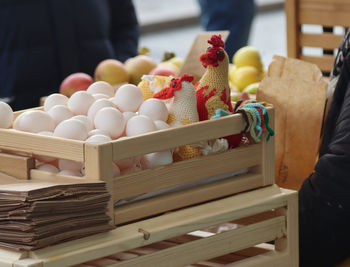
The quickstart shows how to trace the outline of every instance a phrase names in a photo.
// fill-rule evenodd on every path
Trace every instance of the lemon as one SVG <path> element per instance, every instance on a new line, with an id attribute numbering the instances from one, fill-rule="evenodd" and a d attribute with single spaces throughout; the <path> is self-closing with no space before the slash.
<path id="1" fill-rule="evenodd" d="M 247 46 L 240 48 L 234 55 L 232 60 L 235 66 L 238 68 L 245 66 L 252 66 L 256 68 L 259 72 L 263 72 L 263 66 L 260 55 L 259 51 L 254 47 L 250 46 Z"/>
<path id="2" fill-rule="evenodd" d="M 232 81 L 237 88 L 240 92 L 243 91 L 244 88 L 253 83 L 259 82 L 260 80 L 260 74 L 258 70 L 255 67 L 251 66 L 246 66 L 238 68 L 233 72 L 233 81 Z"/>

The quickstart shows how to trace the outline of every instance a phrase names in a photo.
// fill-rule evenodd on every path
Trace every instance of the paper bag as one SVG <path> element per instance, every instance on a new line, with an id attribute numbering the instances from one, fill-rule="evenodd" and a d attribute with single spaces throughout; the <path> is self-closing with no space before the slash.
<path id="1" fill-rule="evenodd" d="M 257 94 L 257 100 L 267 102 L 273 104 L 275 109 L 275 175 L 276 183 L 282 187 L 298 190 L 303 182 L 313 171 L 318 152 L 326 98 L 327 88 L 327 83 L 322 77 L 321 71 L 315 65 L 295 59 L 291 59 L 275 56 L 273 62 L 270 64 L 267 77 L 261 82 Z"/>

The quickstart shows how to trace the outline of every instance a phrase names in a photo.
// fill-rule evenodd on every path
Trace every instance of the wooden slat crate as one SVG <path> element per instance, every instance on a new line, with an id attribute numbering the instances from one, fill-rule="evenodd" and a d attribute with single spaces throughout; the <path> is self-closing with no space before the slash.
<path id="1" fill-rule="evenodd" d="M 266 143 L 266 136 L 262 136 L 262 141 L 259 143 L 237 148 L 224 152 L 178 162 L 168 165 L 116 177 L 112 173 L 112 162 L 122 159 L 173 148 L 187 144 L 191 144 L 203 140 L 208 140 L 239 133 L 245 128 L 245 122 L 240 114 L 234 114 L 227 117 L 159 131 L 122 140 L 117 140 L 102 144 L 91 144 L 80 141 L 64 139 L 5 129 L 0 129 L 0 150 L 22 152 L 27 153 L 26 160 L 34 155 L 48 156 L 83 162 L 85 166 L 85 178 L 49 173 L 35 169 L 25 170 L 21 178 L 26 178 L 32 181 L 81 182 L 92 180 L 104 180 L 112 197 L 109 207 L 109 212 L 116 225 L 123 224 L 172 210 L 208 201 L 240 192 L 273 184 L 274 180 L 274 142 L 272 138 Z M 162 189 L 181 185 L 214 176 L 242 169 L 248 167 L 248 172 L 243 174 L 208 184 L 159 196 L 129 204 L 114 209 L 114 202 L 118 200 L 128 198 Z M 270 120 L 270 126 L 273 127 L 273 108 L 268 108 Z M 1 156 L 11 164 L 15 159 L 11 156 L 7 157 L 4 152 Z M 18 156 L 16 163 L 26 162 Z M 32 166 L 28 164 L 24 166 Z"/>
<path id="2" fill-rule="evenodd" d="M 57 267 L 74 266 L 78 267 L 105 266 L 111 267 L 128 266 L 164 266 L 168 267 L 183 266 L 233 266 L 241 267 L 298 266 L 298 220 L 297 193 L 273 185 L 267 187 L 183 209 L 119 227 L 107 233 L 96 235 L 38 250 L 24 253 L 19 253 L 0 250 L 0 265 L 5 267 L 9 266 L 24 267 Z M 225 231 L 214 231 L 223 225 Z M 275 242 L 267 244 L 270 240 Z"/>

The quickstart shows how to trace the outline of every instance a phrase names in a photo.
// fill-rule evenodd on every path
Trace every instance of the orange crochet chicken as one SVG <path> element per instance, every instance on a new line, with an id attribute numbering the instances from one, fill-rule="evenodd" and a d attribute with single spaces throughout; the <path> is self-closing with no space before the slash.
<path id="1" fill-rule="evenodd" d="M 220 35 L 213 35 L 208 42 L 211 46 L 208 47 L 207 51 L 200 56 L 200 60 L 206 69 L 207 70 L 196 85 L 197 109 L 200 121 L 207 120 L 216 115 L 216 110 L 221 109 L 229 113 L 233 113 L 233 108 L 231 103 L 230 90 L 228 78 L 229 61 L 228 56 L 224 49 L 225 45 Z M 229 143 L 229 147 L 237 146 L 242 138 L 241 134 L 225 137 Z"/>

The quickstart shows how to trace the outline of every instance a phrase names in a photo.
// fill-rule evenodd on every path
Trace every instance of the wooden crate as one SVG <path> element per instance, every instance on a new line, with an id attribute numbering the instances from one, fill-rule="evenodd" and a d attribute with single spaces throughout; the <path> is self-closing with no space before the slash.
<path id="1" fill-rule="evenodd" d="M 13 170 L 17 178 L 28 179 L 35 182 L 41 181 L 70 182 L 77 183 L 92 180 L 101 180 L 105 181 L 112 198 L 109 204 L 109 212 L 116 225 L 123 224 L 172 210 L 208 201 L 240 192 L 273 184 L 274 180 L 274 138 L 267 142 L 264 135 L 260 143 L 234 149 L 221 153 L 209 155 L 174 163 L 169 165 L 116 177 L 112 175 L 112 162 L 122 159 L 193 143 L 203 140 L 208 140 L 239 133 L 245 128 L 245 122 L 240 114 L 234 114 L 227 117 L 159 131 L 122 140 L 117 140 L 102 144 L 91 144 L 80 141 L 58 138 L 4 129 L 0 129 L 0 150 L 6 150 L 26 153 L 30 156 L 17 156 L 1 154 L 2 166 L 17 166 Z M 114 210 L 114 202 L 119 200 L 162 189 L 180 185 L 233 171 L 248 167 L 247 173 L 209 184 L 156 197 L 119 207 Z M 85 164 L 86 178 L 79 178 L 72 176 L 52 174 L 32 168 L 31 159 L 33 155 L 41 155 L 77 161 Z M 270 126 L 273 127 L 273 108 L 268 108 L 270 120 Z"/>
<path id="2" fill-rule="evenodd" d="M 10 266 L 25 267 L 106 266 L 110 267 L 129 266 L 164 266 L 168 267 L 183 266 L 233 266 L 241 267 L 298 266 L 298 209 L 297 192 L 281 189 L 275 185 L 267 187 L 168 213 L 160 216 L 119 227 L 107 233 L 96 235 L 30 252 L 19 253 L 0 250 L 0 265 L 4 267 Z M 231 227 L 220 233 L 212 233 L 210 227 L 229 223 L 238 227 Z M 265 243 L 274 240 L 274 245 Z"/>

